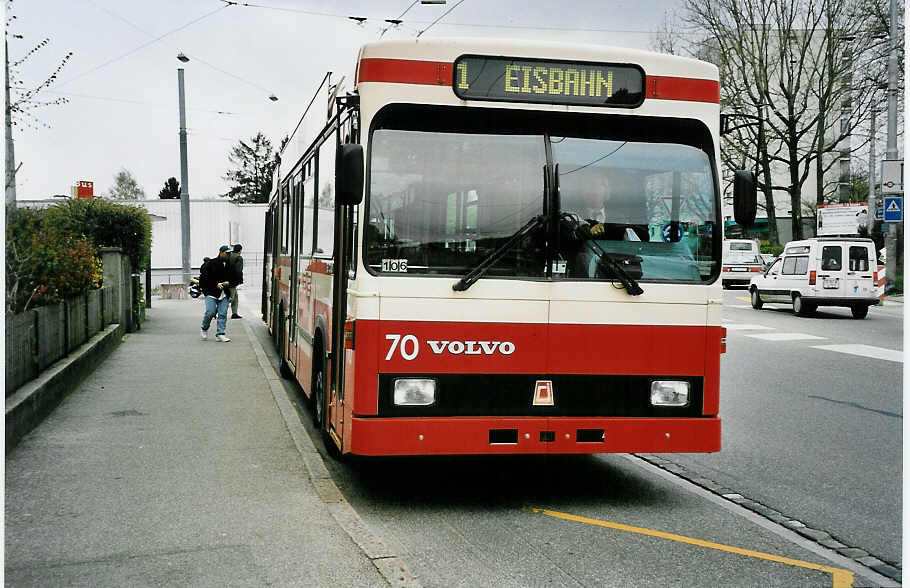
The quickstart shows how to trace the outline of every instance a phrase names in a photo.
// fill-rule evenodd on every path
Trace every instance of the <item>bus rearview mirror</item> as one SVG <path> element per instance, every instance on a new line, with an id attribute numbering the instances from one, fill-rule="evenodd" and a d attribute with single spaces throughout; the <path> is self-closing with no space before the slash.
<path id="1" fill-rule="evenodd" d="M 336 203 L 340 205 L 354 206 L 361 203 L 363 196 L 364 170 L 364 159 L 362 146 L 358 144 L 341 144 L 337 152 L 336 159 Z"/>
<path id="2" fill-rule="evenodd" d="M 757 208 L 757 194 L 755 173 L 745 170 L 736 170 L 734 173 L 734 193 L 733 197 L 734 219 L 739 226 L 744 227 L 748 227 L 754 224 Z"/>

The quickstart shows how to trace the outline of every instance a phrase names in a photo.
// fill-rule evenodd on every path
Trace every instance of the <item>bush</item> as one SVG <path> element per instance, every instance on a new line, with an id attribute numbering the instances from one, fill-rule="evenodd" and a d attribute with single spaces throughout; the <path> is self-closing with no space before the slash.
<path id="1" fill-rule="evenodd" d="M 151 222 L 144 208 L 113 203 L 101 200 L 68 200 L 45 209 L 20 209 L 13 206 L 7 207 L 6 291 L 9 311 L 19 312 L 35 306 L 54 303 L 101 286 L 102 269 L 97 249 L 104 246 L 119 247 L 129 259 L 136 273 L 148 267 L 151 236 Z"/>
<path id="2" fill-rule="evenodd" d="M 14 312 L 19 312 L 38 306 L 55 303 L 101 286 L 102 266 L 94 245 L 84 236 L 65 233 L 49 225 L 44 211 L 9 208 L 7 212 L 7 236 L 6 269 L 7 307 Z"/>
<path id="3" fill-rule="evenodd" d="M 97 247 L 119 247 L 130 260 L 135 272 L 144 270 L 148 267 L 151 241 L 151 221 L 145 209 L 139 207 L 112 203 L 104 200 L 88 199 L 74 199 L 59 203 L 45 210 L 50 226 L 56 228 L 65 234 L 84 235 Z"/>
<path id="4" fill-rule="evenodd" d="M 777 245 L 773 244 L 768 241 L 760 241 L 760 253 L 773 255 L 774 256 L 778 256 L 782 253 L 784 249 L 784 245 Z"/>

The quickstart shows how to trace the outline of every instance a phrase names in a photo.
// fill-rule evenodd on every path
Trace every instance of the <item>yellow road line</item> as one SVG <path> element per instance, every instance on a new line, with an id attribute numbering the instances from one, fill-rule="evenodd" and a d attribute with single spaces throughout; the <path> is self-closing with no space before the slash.
<path id="1" fill-rule="evenodd" d="M 846 570 L 746 549 L 739 548 L 674 534 L 595 519 L 544 509 L 531 507 L 530 511 L 553 517 L 576 522 L 594 525 L 642 535 L 646 535 L 730 553 L 828 573 L 832 574 L 833 588 L 849 588 L 853 586 L 854 574 Z"/>
<path id="2" fill-rule="evenodd" d="M 751 302 L 751 298 L 747 297 L 736 297 L 737 300 L 745 302 Z"/>

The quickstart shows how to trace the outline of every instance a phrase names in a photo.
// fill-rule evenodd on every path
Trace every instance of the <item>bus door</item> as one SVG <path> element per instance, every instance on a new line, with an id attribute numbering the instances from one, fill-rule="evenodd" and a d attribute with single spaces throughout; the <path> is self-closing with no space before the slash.
<path id="1" fill-rule="evenodd" d="M 279 293 L 279 281 L 277 276 L 277 272 L 279 265 L 279 237 L 281 229 L 280 224 L 280 203 L 277 199 L 270 209 L 271 217 L 271 229 L 269 246 L 267 250 L 270 254 L 269 265 L 269 294 L 268 325 L 273 338 L 277 342 L 277 316 Z"/>
<path id="2" fill-rule="evenodd" d="M 297 335 L 298 287 L 298 277 L 300 272 L 298 258 L 299 248 L 300 216 L 301 207 L 300 198 L 301 185 L 299 174 L 295 174 L 290 181 L 291 212 L 289 222 L 291 222 L 290 251 L 290 268 L 288 302 L 288 338 L 287 357 L 292 369 L 296 374 L 296 366 L 298 362 Z"/>
<path id="3" fill-rule="evenodd" d="M 262 273 L 261 280 L 262 287 L 261 292 L 261 317 L 268 325 L 270 320 L 269 313 L 269 296 L 272 281 L 270 277 L 271 261 L 270 251 L 273 217 L 272 207 L 271 206 L 266 210 L 265 221 L 265 226 L 263 248 Z"/>
<path id="4" fill-rule="evenodd" d="M 343 423 L 345 343 L 344 328 L 346 317 L 347 288 L 345 278 L 347 274 L 344 263 L 346 239 L 344 237 L 346 207 L 336 206 L 333 200 L 333 211 L 323 209 L 322 213 L 331 218 L 332 260 L 329 271 L 332 281 L 331 304 L 331 357 L 327 390 L 327 405 L 326 409 L 327 429 L 332 437 L 341 445 Z M 335 183 L 335 167 L 337 147 L 340 139 L 340 125 L 329 139 L 325 141 L 320 150 L 320 174 L 326 174 L 320 177 L 320 185 L 326 179 L 331 178 L 330 182 Z"/>
<path id="5" fill-rule="evenodd" d="M 312 256 L 314 235 L 313 230 L 314 218 L 313 197 L 314 191 L 313 164 L 311 160 L 302 167 L 302 180 L 299 198 L 300 212 L 300 226 L 298 244 L 298 269 L 297 322 L 298 336 L 297 343 L 299 351 L 297 369 L 297 378 L 306 390 L 310 392 L 312 372 L 313 346 L 313 261 Z"/>

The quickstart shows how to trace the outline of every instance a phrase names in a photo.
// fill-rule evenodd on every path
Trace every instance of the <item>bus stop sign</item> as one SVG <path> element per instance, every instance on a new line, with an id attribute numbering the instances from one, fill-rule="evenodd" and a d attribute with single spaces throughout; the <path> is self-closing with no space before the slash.
<path id="1" fill-rule="evenodd" d="M 902 222 L 903 218 L 903 214 L 902 197 L 898 196 L 884 196 L 884 222 Z"/>

